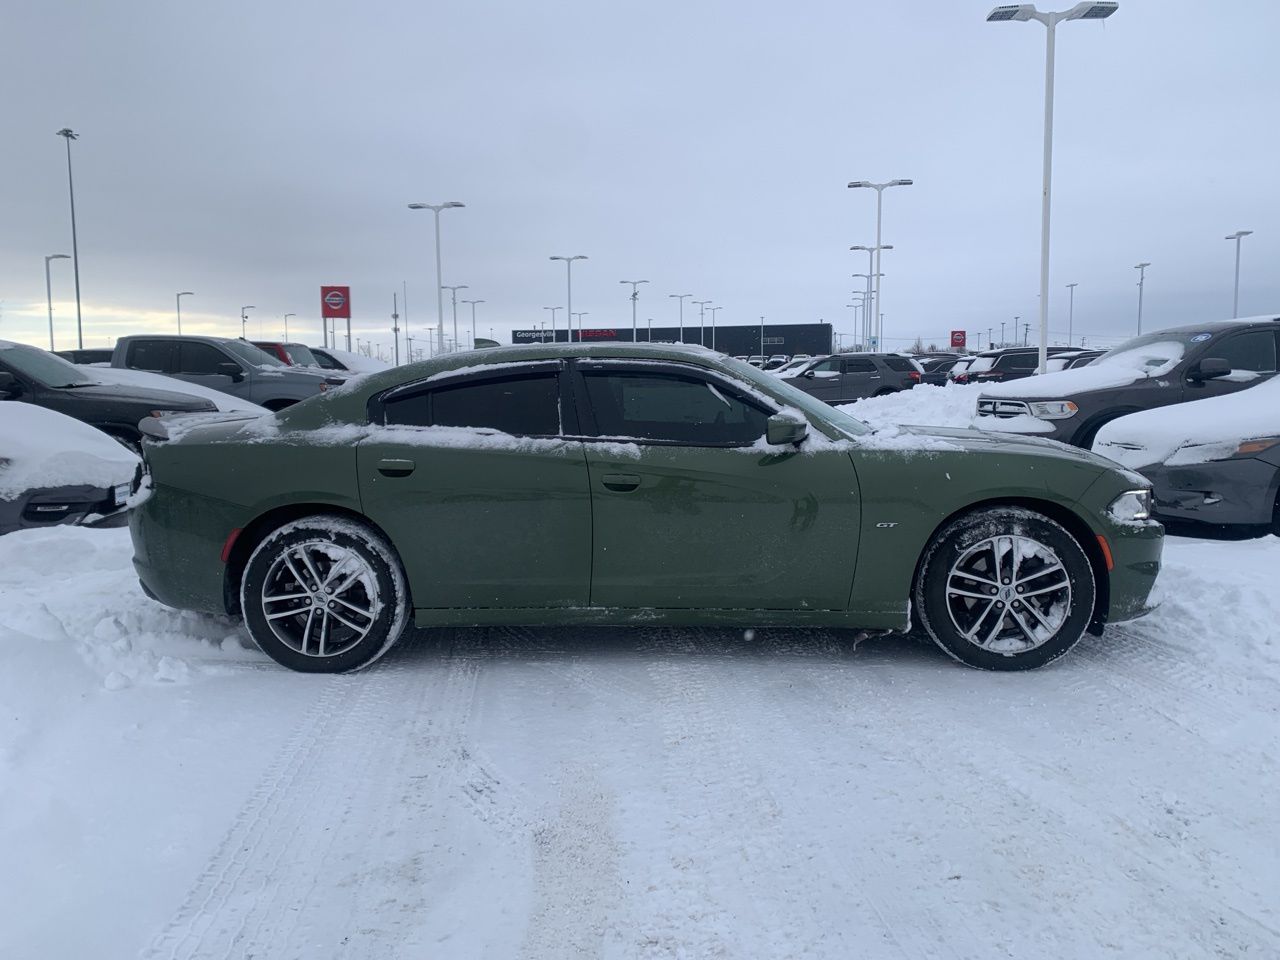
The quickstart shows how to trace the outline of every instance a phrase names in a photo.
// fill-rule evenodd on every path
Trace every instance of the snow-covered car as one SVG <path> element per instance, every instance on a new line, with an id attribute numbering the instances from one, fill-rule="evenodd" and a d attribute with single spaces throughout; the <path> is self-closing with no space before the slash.
<path id="1" fill-rule="evenodd" d="M 1275 375 L 1280 354 L 1280 316 L 1274 314 L 1244 319 L 1212 322 L 1163 330 L 1131 339 L 1082 367 L 986 386 L 978 401 L 974 427 L 990 431 L 1038 434 L 1084 448 L 1090 447 L 1099 430 L 1108 422 L 1139 411 L 1234 393 L 1258 385 Z M 969 368 L 969 382 L 974 382 L 974 367 Z"/>
<path id="2" fill-rule="evenodd" d="M 1164 521 L 1184 521 L 1238 528 L 1251 532 L 1272 532 L 1280 537 L 1280 378 L 1273 378 L 1248 391 L 1133 414 L 1107 424 L 1098 433 L 1093 450 L 1143 474 L 1154 485 L 1155 515 Z"/>
<path id="3" fill-rule="evenodd" d="M 123 520 L 126 503 L 141 477 L 139 458 L 118 441 L 80 421 L 48 409 L 28 403 L 6 403 L 0 416 L 0 534 L 28 527 L 40 527 L 63 523 L 94 524 Z"/>
<path id="4" fill-rule="evenodd" d="M 360 354 L 328 347 L 322 348 L 310 347 L 310 351 L 319 366 L 324 369 L 340 372 L 349 372 L 354 374 L 379 372 L 390 368 L 390 364 Z"/>

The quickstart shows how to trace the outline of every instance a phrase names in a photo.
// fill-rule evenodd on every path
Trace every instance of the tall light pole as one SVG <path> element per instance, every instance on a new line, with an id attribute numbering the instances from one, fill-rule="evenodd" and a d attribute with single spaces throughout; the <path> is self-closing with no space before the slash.
<path id="1" fill-rule="evenodd" d="M 637 342 L 637 315 L 638 293 L 638 285 L 648 283 L 648 280 L 638 280 L 634 281 L 626 280 L 621 280 L 620 284 L 629 284 L 633 287 L 630 297 L 632 305 L 633 333 L 633 342 Z"/>
<path id="2" fill-rule="evenodd" d="M 408 204 L 408 208 L 414 210 L 428 209 L 434 212 L 437 295 L 438 315 L 438 352 L 444 353 L 443 294 L 441 263 L 440 213 L 443 209 L 462 208 L 466 205 L 455 200 L 441 204 L 413 203 Z"/>
<path id="3" fill-rule="evenodd" d="M 1143 294 L 1144 290 L 1145 269 L 1152 264 L 1149 262 L 1143 262 L 1135 265 L 1134 269 L 1139 270 L 1140 277 L 1138 283 L 1138 301 L 1137 332 L 1140 336 L 1142 327 Z"/>
<path id="4" fill-rule="evenodd" d="M 1040 301 L 1039 305 L 1040 335 L 1038 372 L 1043 373 L 1047 371 L 1050 230 L 1055 41 L 1056 27 L 1059 22 L 1073 20 L 1102 20 L 1113 14 L 1118 8 L 1117 2 L 1085 0 L 1066 11 L 1056 12 L 1040 12 L 1031 4 L 1004 5 L 994 8 L 988 15 L 987 22 L 1021 21 L 1036 20 L 1046 26 L 1045 108 L 1044 112 L 1041 247 Z"/>
<path id="5" fill-rule="evenodd" d="M 46 288 L 47 293 L 50 352 L 54 351 L 54 339 L 53 316 L 51 292 L 50 261 L 54 259 L 70 259 L 69 255 L 59 254 L 45 256 Z"/>
<path id="6" fill-rule="evenodd" d="M 487 302 L 484 300 L 463 300 L 463 304 L 470 304 L 471 308 L 471 319 L 472 347 L 474 350 L 476 337 L 476 305 Z"/>
<path id="7" fill-rule="evenodd" d="M 242 321 L 242 332 L 241 339 L 247 339 L 247 315 L 246 311 L 250 309 L 256 309 L 254 305 L 241 306 L 241 312 L 240 317 Z"/>
<path id="8" fill-rule="evenodd" d="M 77 332 L 78 348 L 83 350 L 83 336 L 81 306 L 80 282 L 78 266 L 78 246 L 70 145 L 72 140 L 78 139 L 78 135 L 69 128 L 62 128 L 56 135 L 63 137 L 66 143 L 69 195 L 73 246 L 73 267 L 75 283 L 77 318 Z"/>
<path id="9" fill-rule="evenodd" d="M 546 310 L 551 311 L 552 321 L 552 341 L 553 343 L 557 342 L 558 338 L 556 323 L 556 315 L 559 309 L 564 309 L 559 306 L 548 306 L 543 309 Z"/>
<path id="10" fill-rule="evenodd" d="M 441 289 L 449 289 L 451 292 L 454 348 L 457 349 L 459 344 L 456 307 L 457 305 L 457 291 L 460 289 L 470 289 L 467 285 L 446 285 Z"/>
<path id="11" fill-rule="evenodd" d="M 393 291 L 393 311 L 391 315 L 394 350 L 394 366 L 399 366 L 399 334 L 400 330 L 399 321 L 399 317 L 398 292 Z"/>
<path id="12" fill-rule="evenodd" d="M 284 339 L 287 343 L 289 339 L 288 330 L 288 318 L 296 316 L 296 313 L 290 312 L 283 315 L 284 331 Z"/>
<path id="13" fill-rule="evenodd" d="M 716 324 L 718 311 L 722 309 L 722 306 L 710 306 L 706 309 L 712 314 L 711 323 L 711 348 L 714 352 L 716 348 Z"/>
<path id="14" fill-rule="evenodd" d="M 1241 241 L 1243 237 L 1251 235 L 1253 231 L 1241 230 L 1223 239 L 1235 241 L 1235 263 L 1233 305 L 1233 319 L 1239 317 L 1238 304 L 1241 248 Z"/>
<path id="15" fill-rule="evenodd" d="M 177 292 L 175 297 L 176 309 L 177 331 L 178 335 L 182 335 L 181 322 L 181 297 L 185 296 L 194 295 L 191 291 Z"/>
<path id="16" fill-rule="evenodd" d="M 1005 344 L 1005 332 L 1006 322 L 1001 320 L 1001 338 L 1000 347 L 1004 348 Z M 1015 317 L 1015 330 L 1016 328 L 1016 323 L 1019 317 Z"/>
<path id="17" fill-rule="evenodd" d="M 678 342 L 683 343 L 683 300 L 692 296 L 691 293 L 677 295 L 675 294 L 668 294 L 669 298 L 676 298 L 679 302 L 679 327 Z"/>
<path id="18" fill-rule="evenodd" d="M 913 181 L 909 179 L 898 179 L 881 183 L 874 183 L 867 181 L 850 182 L 847 188 L 868 188 L 876 190 L 876 224 L 875 263 L 873 271 L 875 275 L 873 321 L 875 325 L 878 349 L 883 340 L 881 309 L 881 290 L 880 275 L 882 242 L 881 238 L 882 204 L 883 191 L 887 188 L 898 186 L 912 185 Z"/>
<path id="19" fill-rule="evenodd" d="M 570 314 L 571 318 L 576 317 L 578 322 L 578 339 L 580 343 L 582 339 L 582 318 L 590 313 L 583 311 Z"/>
<path id="20" fill-rule="evenodd" d="M 879 279 L 882 275 L 879 266 L 879 255 L 881 250 L 892 250 L 894 245 L 883 245 L 878 242 L 875 246 L 856 245 L 850 247 L 850 251 L 860 251 L 867 252 L 869 258 L 867 274 L 854 274 L 855 277 L 865 276 L 867 280 L 867 288 L 866 293 L 869 303 L 873 304 L 872 293 L 872 282 L 874 277 L 878 289 Z M 876 329 L 873 320 L 874 312 L 868 307 L 864 312 L 863 326 L 867 329 L 864 338 L 864 349 L 869 349 L 869 341 Z M 877 347 L 879 347 L 879 337 L 877 337 Z"/>
<path id="21" fill-rule="evenodd" d="M 700 337 L 699 344 L 705 347 L 705 308 L 712 301 L 690 301 L 695 305 L 700 306 Z"/>
<path id="22" fill-rule="evenodd" d="M 1072 345 L 1073 339 L 1074 294 L 1074 289 L 1079 284 L 1074 282 L 1066 285 L 1069 290 L 1069 319 L 1068 342 L 1068 346 Z"/>
<path id="23" fill-rule="evenodd" d="M 566 266 L 567 300 L 566 312 L 568 319 L 568 336 L 569 342 L 573 342 L 572 320 L 573 316 L 572 305 L 572 274 L 571 270 L 573 261 L 589 259 L 584 255 L 575 255 L 571 256 L 552 256 L 548 259 L 555 261 L 563 261 Z M 579 328 L 579 341 L 581 341 L 581 332 Z"/>

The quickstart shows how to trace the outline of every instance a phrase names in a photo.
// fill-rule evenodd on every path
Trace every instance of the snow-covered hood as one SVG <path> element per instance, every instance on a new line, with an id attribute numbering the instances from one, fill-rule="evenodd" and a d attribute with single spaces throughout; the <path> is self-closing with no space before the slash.
<path id="1" fill-rule="evenodd" d="M 1131 468 L 1163 463 L 1174 465 L 1206 462 L 1231 456 L 1242 441 L 1280 435 L 1280 377 L 1273 377 L 1264 383 L 1227 395 L 1157 408 L 1128 415 L 1103 426 L 1093 444 L 1094 451 Z"/>
<path id="2" fill-rule="evenodd" d="M 1003 383 L 983 384 L 982 396 L 1024 399 L 1046 398 L 1061 399 L 1068 398 L 1091 391 L 1123 387 L 1148 377 L 1142 370 L 1120 363 L 1108 363 L 1101 365 L 1092 364 L 1084 367 L 1037 375 Z"/>
<path id="3" fill-rule="evenodd" d="M 2 401 L 0 405 L 0 499 L 13 499 L 30 489 L 85 485 L 105 489 L 132 482 L 139 465 L 139 459 L 120 443 L 92 427 L 57 412 L 19 401 Z"/>

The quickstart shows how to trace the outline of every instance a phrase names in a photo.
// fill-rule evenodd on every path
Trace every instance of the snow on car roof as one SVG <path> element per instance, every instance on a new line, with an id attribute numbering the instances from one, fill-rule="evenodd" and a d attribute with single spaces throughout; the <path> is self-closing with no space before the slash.
<path id="1" fill-rule="evenodd" d="M 138 458 L 120 443 L 94 428 L 57 412 L 19 401 L 2 401 L 0 408 L 0 499 L 12 499 L 29 489 L 81 485 L 106 488 L 132 481 L 139 463 Z"/>

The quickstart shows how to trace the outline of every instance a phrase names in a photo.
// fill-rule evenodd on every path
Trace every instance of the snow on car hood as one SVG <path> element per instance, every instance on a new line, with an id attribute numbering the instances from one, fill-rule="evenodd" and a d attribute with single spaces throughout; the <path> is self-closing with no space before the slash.
<path id="1" fill-rule="evenodd" d="M 1131 468 L 1160 463 L 1181 464 L 1198 463 L 1230 456 L 1243 440 L 1280 435 L 1280 377 L 1273 377 L 1258 385 L 1227 395 L 1157 408 L 1128 415 L 1103 426 L 1093 444 L 1094 451 Z"/>
<path id="2" fill-rule="evenodd" d="M 105 488 L 132 482 L 140 459 L 118 442 L 92 427 L 59 413 L 19 401 L 0 401 L 0 499 L 13 499 L 29 489 L 77 485 Z"/>
<path id="3" fill-rule="evenodd" d="M 1142 380 L 1166 375 L 1181 361 L 1185 348 L 1181 342 L 1171 339 L 1104 355 L 1087 366 L 1000 383 L 983 385 L 982 395 L 986 397 L 1029 398 L 1067 398 L 1091 391 L 1122 387 Z"/>

